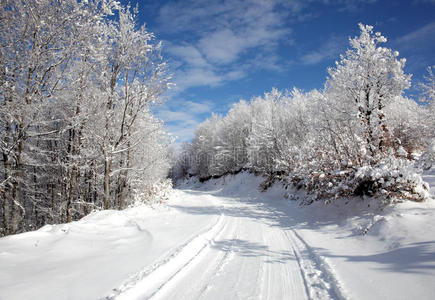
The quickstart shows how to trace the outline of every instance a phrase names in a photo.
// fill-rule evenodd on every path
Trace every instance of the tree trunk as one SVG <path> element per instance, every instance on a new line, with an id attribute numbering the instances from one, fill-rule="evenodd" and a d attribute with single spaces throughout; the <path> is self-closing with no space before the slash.
<path id="1" fill-rule="evenodd" d="M 127 191 L 128 169 L 129 170 L 131 163 L 130 143 L 129 141 L 127 145 L 128 149 L 127 151 L 127 155 L 126 164 L 125 162 L 126 167 L 125 171 L 121 172 L 123 173 L 122 180 L 120 195 L 120 209 L 123 209 L 125 206 L 125 202 Z"/>
<path id="2" fill-rule="evenodd" d="M 13 192 L 12 196 L 14 200 L 12 211 L 11 233 L 15 234 L 18 232 L 19 224 L 21 220 L 20 212 L 20 208 L 18 205 L 21 201 L 22 185 L 22 181 L 24 180 L 22 171 L 23 165 L 22 157 L 24 150 L 24 146 L 23 135 L 24 137 L 23 128 L 23 123 L 20 123 L 19 130 L 18 138 L 19 138 L 17 150 L 16 163 L 14 173 Z"/>
<path id="3" fill-rule="evenodd" d="M 9 181 L 10 171 L 10 159 L 8 154 L 3 150 L 2 156 L 3 160 L 4 176 L 4 186 L 2 190 L 3 204 L 3 208 L 2 225 L 4 229 L 4 234 L 6 235 L 10 233 L 11 219 L 11 205 L 9 197 L 10 192 L 8 187 L 10 187 Z M 4 145 L 9 146 L 9 142 L 10 126 L 8 121 L 6 121 L 5 136 L 4 141 Z"/>
<path id="4" fill-rule="evenodd" d="M 110 182 L 111 164 L 112 164 L 110 159 L 107 157 L 107 153 L 103 156 L 105 156 L 104 171 L 104 189 L 103 204 L 103 208 L 105 209 L 109 209 L 110 207 Z"/>

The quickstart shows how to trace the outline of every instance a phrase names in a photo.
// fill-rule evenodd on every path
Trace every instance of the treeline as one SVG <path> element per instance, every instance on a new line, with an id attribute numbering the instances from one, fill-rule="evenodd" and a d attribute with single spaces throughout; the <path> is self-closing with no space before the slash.
<path id="1" fill-rule="evenodd" d="M 0 236 L 37 228 L 47 223 L 67 222 L 80 218 L 95 209 L 124 208 L 137 198 L 151 193 L 155 184 L 166 177 L 168 169 L 167 148 L 168 139 L 163 130 L 161 122 L 153 117 L 150 107 L 159 101 L 159 96 L 167 89 L 169 77 L 160 53 L 160 45 L 152 34 L 143 27 L 138 28 L 136 21 L 137 11 L 111 0 L 66 1 L 36 0 L 23 1 L 5 0 L 0 3 L 0 146 L 1 155 L 0 176 Z"/>
<path id="2" fill-rule="evenodd" d="M 418 105 L 414 100 L 403 97 L 403 91 L 410 87 L 411 76 L 404 73 L 405 59 L 398 59 L 398 53 L 379 45 L 387 40 L 379 33 L 373 32 L 373 27 L 360 25 L 361 35 L 350 40 L 351 47 L 335 66 L 328 70 L 329 75 L 323 91 L 303 92 L 297 89 L 283 92 L 275 89 L 261 97 L 256 97 L 249 102 L 240 101 L 223 117 L 215 115 L 198 126 L 192 143 L 184 145 L 178 161 L 171 174 L 175 178 L 194 176 L 204 179 L 238 171 L 245 168 L 267 177 L 264 187 L 276 178 L 304 189 L 311 195 L 309 201 L 322 199 L 326 201 L 341 197 L 360 195 L 374 196 L 386 202 L 396 199 L 411 199 L 419 202 L 427 197 L 427 186 L 412 169 L 418 154 L 424 152 L 434 134 L 434 105 Z M 434 78 L 429 67 L 430 73 L 426 83 L 422 85 L 426 100 L 433 100 Z M 430 160 L 430 155 L 422 155 Z"/>

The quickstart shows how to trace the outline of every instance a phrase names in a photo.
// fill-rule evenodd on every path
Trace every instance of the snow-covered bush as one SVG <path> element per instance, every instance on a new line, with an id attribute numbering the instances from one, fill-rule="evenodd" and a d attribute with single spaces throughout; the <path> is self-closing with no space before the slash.
<path id="1" fill-rule="evenodd" d="M 387 202 L 398 200 L 410 200 L 419 202 L 429 198 L 428 184 L 424 182 L 419 174 L 417 174 L 413 168 L 413 163 L 409 160 L 392 156 L 384 159 L 374 166 L 364 166 L 359 168 L 355 173 L 353 186 L 356 187 L 354 191 L 354 195 L 366 195 L 375 197 Z"/>
<path id="2" fill-rule="evenodd" d="M 386 122 L 390 132 L 392 145 L 396 152 L 400 152 L 410 159 L 414 159 L 416 154 L 423 152 L 430 137 L 433 134 L 430 129 L 430 112 L 429 107 L 417 104 L 414 100 L 404 97 L 396 97 L 390 104 L 386 106 L 385 111 L 387 118 Z"/>
<path id="3" fill-rule="evenodd" d="M 303 181 L 296 181 L 300 184 L 303 184 L 308 193 L 312 195 L 312 200 L 323 200 L 327 203 L 334 199 L 348 197 L 361 196 L 367 196 L 379 199 L 385 204 L 403 200 L 410 200 L 420 202 L 429 198 L 428 186 L 414 170 L 412 161 L 402 158 L 391 156 L 380 161 L 375 165 L 363 165 L 356 168 L 351 167 L 334 170 L 332 170 L 327 173 L 314 172 Z"/>
<path id="4" fill-rule="evenodd" d="M 143 189 L 135 191 L 134 198 L 133 196 L 134 201 L 133 201 L 132 205 L 136 205 L 145 203 L 149 204 L 160 203 L 167 201 L 172 190 L 172 182 L 169 178 L 164 180 L 161 180 L 150 184 L 143 187 Z"/>
<path id="5" fill-rule="evenodd" d="M 428 145 L 423 153 L 419 158 L 416 165 L 420 168 L 424 170 L 428 170 L 432 168 L 435 163 L 435 140 L 431 140 L 433 141 Z"/>

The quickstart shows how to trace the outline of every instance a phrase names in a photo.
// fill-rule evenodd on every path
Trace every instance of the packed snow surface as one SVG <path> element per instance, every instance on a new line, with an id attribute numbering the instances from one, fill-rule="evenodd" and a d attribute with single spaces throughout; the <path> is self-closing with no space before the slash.
<path id="1" fill-rule="evenodd" d="M 385 208 L 379 207 L 374 200 L 357 198 L 341 200 L 328 205 L 319 202 L 308 206 L 300 206 L 298 201 L 290 200 L 283 197 L 286 192 L 294 199 L 298 197 L 297 192 L 290 192 L 277 185 L 265 193 L 258 192 L 258 185 L 262 179 L 249 174 L 241 174 L 200 184 L 192 181 L 175 190 L 167 203 L 153 207 L 144 205 L 121 211 L 98 211 L 77 222 L 61 225 L 48 225 L 39 230 L 0 239 L 0 299 L 289 299 L 433 299 L 435 292 L 435 201 L 420 203 L 408 202 Z M 426 176 L 427 180 L 435 182 L 434 177 Z"/>

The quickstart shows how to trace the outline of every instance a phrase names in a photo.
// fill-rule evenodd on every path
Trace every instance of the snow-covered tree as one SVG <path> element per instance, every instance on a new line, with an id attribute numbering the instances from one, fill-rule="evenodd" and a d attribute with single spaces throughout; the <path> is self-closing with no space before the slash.
<path id="1" fill-rule="evenodd" d="M 424 77 L 424 81 L 419 83 L 418 86 L 421 91 L 420 101 L 424 103 L 426 107 L 425 113 L 419 115 L 419 119 L 420 127 L 425 127 L 425 138 L 426 146 L 424 151 L 420 158 L 419 165 L 426 169 L 430 169 L 434 165 L 435 161 L 435 134 L 434 136 L 435 128 L 435 77 L 434 72 L 435 66 L 431 66 L 427 68 L 428 74 Z M 419 135 L 421 135 L 421 131 L 418 131 Z"/>
<path id="2" fill-rule="evenodd" d="M 239 170 L 246 166 L 248 159 L 247 149 L 248 145 L 248 139 L 250 135 L 252 127 L 251 113 L 250 108 L 247 102 L 243 100 L 233 106 L 228 113 L 223 119 L 223 128 L 220 132 L 220 136 L 219 140 L 221 149 L 221 157 L 223 169 L 223 172 L 234 172 Z"/>
<path id="3" fill-rule="evenodd" d="M 419 87 L 422 91 L 422 96 L 423 96 L 421 100 L 429 102 L 434 102 L 435 100 L 435 74 L 433 73 L 435 69 L 435 66 L 429 66 L 427 69 L 428 74 L 424 77 L 425 81 L 420 83 L 419 82 Z"/>
<path id="4" fill-rule="evenodd" d="M 258 97 L 252 100 L 251 103 L 252 124 L 248 142 L 248 148 L 249 166 L 254 170 L 266 174 L 272 174 L 277 171 L 277 165 L 276 160 L 280 154 L 279 144 L 278 140 L 279 140 L 280 129 L 277 127 L 280 121 L 279 114 L 281 110 L 283 94 L 275 88 L 269 93 L 265 93 L 264 97 Z"/>
<path id="5" fill-rule="evenodd" d="M 421 122 L 421 118 L 427 115 L 428 109 L 401 95 L 410 84 L 410 76 L 403 72 L 405 59 L 397 59 L 398 53 L 379 45 L 387 40 L 379 33 L 373 33 L 373 27 L 360 24 L 361 35 L 350 40 L 351 47 L 330 72 L 324 91 L 303 92 L 295 88 L 291 92 L 274 89 L 263 96 L 253 98 L 249 103 L 242 101 L 234 106 L 224 118 L 215 116 L 199 125 L 189 151 L 196 159 L 192 173 L 204 179 L 214 175 L 218 176 L 245 168 L 268 177 L 261 188 L 266 188 L 276 179 L 285 177 L 287 182 L 303 188 L 311 195 L 311 200 L 331 200 L 340 197 L 371 195 L 387 202 L 393 199 L 409 199 L 421 201 L 427 196 L 426 187 L 421 178 L 412 171 L 414 154 L 421 150 L 430 131 L 429 122 Z M 233 160 L 237 147 L 246 151 L 246 157 L 238 163 Z"/>
<path id="6" fill-rule="evenodd" d="M 2 163 L 0 167 L 1 234 L 8 234 L 41 226 L 48 222 L 64 222 L 80 217 L 96 208 L 125 207 L 134 197 L 135 191 L 163 178 L 168 168 L 165 146 L 167 142 L 161 123 L 152 116 L 150 106 L 158 102 L 159 96 L 168 86 L 169 77 L 160 53 L 160 45 L 145 27 L 137 28 L 135 17 L 138 11 L 119 5 L 118 1 L 106 0 L 80 1 L 76 0 L 56 1 L 45 0 L 15 1 L 5 0 L 0 4 L 0 147 Z"/>
<path id="7" fill-rule="evenodd" d="M 332 98 L 351 116 L 356 115 L 360 121 L 366 143 L 367 152 L 370 157 L 374 158 L 381 153 L 387 151 L 391 144 L 389 131 L 386 124 L 385 106 L 402 94 L 405 89 L 409 88 L 411 75 L 405 74 L 403 70 L 406 61 L 404 58 L 397 60 L 398 52 L 378 45 L 388 40 L 378 32 L 374 33 L 372 26 L 359 24 L 361 35 L 350 40 L 351 47 L 336 65 L 336 67 L 328 70 L 330 76 L 327 81 L 328 97 Z"/>

